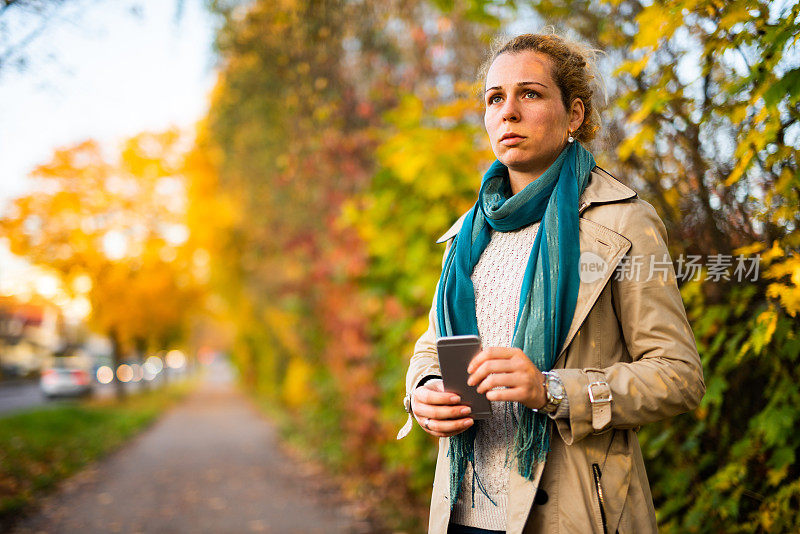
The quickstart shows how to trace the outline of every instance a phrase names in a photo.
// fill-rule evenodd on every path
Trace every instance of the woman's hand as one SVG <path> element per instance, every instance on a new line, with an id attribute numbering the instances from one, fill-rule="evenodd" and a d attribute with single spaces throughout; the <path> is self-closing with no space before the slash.
<path id="1" fill-rule="evenodd" d="M 449 437 L 461 433 L 474 423 L 473 419 L 467 416 L 470 412 L 470 407 L 460 404 L 460 398 L 457 394 L 444 392 L 443 382 L 440 378 L 427 381 L 423 386 L 416 388 L 412 396 L 411 405 L 413 414 L 422 428 L 428 433 L 437 437 Z"/>
<path id="2" fill-rule="evenodd" d="M 544 388 L 544 377 L 540 371 L 519 348 L 509 348 L 493 347 L 484 349 L 475 356 L 468 366 L 470 377 L 467 383 L 472 386 L 477 384 L 477 392 L 485 394 L 490 401 L 512 401 L 519 402 L 532 409 L 540 409 L 546 405 L 546 396 Z M 492 390 L 499 386 L 503 386 L 508 389 Z"/>

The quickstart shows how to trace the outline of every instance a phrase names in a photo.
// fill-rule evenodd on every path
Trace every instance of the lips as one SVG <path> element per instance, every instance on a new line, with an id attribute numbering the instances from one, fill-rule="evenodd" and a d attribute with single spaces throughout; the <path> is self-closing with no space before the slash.
<path id="1" fill-rule="evenodd" d="M 509 146 L 514 146 L 526 138 L 514 132 L 509 132 L 501 136 L 500 143 Z"/>

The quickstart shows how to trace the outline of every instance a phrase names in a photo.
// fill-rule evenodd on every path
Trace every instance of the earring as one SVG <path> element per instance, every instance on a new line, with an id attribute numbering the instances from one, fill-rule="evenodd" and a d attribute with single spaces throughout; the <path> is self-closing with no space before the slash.
<path id="1" fill-rule="evenodd" d="M 573 143 L 574 141 L 574 139 L 572 135 L 572 131 L 568 132 L 568 141 L 569 143 Z"/>

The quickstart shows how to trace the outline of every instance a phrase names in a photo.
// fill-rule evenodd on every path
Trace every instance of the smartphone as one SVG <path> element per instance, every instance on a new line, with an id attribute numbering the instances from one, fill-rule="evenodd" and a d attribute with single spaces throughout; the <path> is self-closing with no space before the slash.
<path id="1" fill-rule="evenodd" d="M 472 408 L 469 416 L 475 420 L 488 419 L 491 415 L 491 404 L 485 395 L 477 392 L 477 386 L 469 386 L 467 382 L 468 376 L 467 367 L 475 355 L 481 350 L 480 337 L 473 335 L 439 337 L 437 341 L 437 350 L 445 391 L 459 394 L 462 403 Z"/>

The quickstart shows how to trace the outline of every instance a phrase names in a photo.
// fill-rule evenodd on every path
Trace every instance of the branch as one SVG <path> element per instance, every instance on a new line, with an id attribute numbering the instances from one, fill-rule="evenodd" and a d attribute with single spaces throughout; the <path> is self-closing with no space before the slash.
<path id="1" fill-rule="evenodd" d="M 12 6 L 14 4 L 18 2 L 18 0 L 0 0 L 0 15 L 2 15 L 5 10 Z"/>
<path id="2" fill-rule="evenodd" d="M 52 19 L 45 19 L 40 25 L 40 26 L 31 32 L 24 38 L 16 44 L 7 49 L 3 54 L 0 54 L 0 67 L 11 59 L 17 51 L 27 46 L 41 34 L 45 29 Z"/>
<path id="3" fill-rule="evenodd" d="M 26 6 L 33 8 L 42 19 L 38 27 L 33 30 L 19 41 L 0 53 L 0 76 L 2 73 L 2 67 L 9 62 L 26 47 L 39 37 L 54 21 L 58 22 L 75 23 L 71 20 L 64 18 L 63 9 L 67 6 L 77 5 L 79 9 L 85 7 L 81 5 L 96 0 L 87 0 L 87 2 L 75 1 L 68 2 L 64 1 L 50 1 L 40 2 L 32 6 L 28 3 L 17 0 L 0 0 L 0 15 L 13 4 L 21 9 Z"/>

